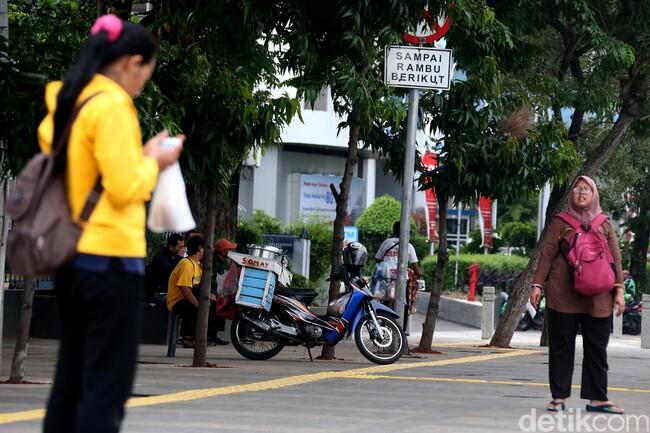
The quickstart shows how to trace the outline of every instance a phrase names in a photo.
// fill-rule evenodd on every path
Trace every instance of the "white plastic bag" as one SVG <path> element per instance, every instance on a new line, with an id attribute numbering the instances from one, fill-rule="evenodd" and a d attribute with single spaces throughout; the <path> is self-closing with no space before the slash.
<path id="1" fill-rule="evenodd" d="M 185 232 L 195 228 L 196 224 L 191 212 L 186 195 L 185 183 L 178 162 L 170 166 L 160 173 L 157 186 L 155 190 L 150 204 L 147 225 L 150 230 L 157 233 L 168 232 Z"/>

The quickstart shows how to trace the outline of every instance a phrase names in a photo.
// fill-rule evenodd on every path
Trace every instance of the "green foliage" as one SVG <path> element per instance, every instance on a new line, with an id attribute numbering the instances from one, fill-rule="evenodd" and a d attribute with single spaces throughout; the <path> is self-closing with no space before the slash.
<path id="1" fill-rule="evenodd" d="M 36 139 L 36 132 L 38 125 L 45 114 L 44 87 L 48 81 L 60 80 L 73 62 L 74 58 L 87 34 L 94 11 L 94 7 L 88 3 L 68 0 L 50 1 L 36 1 L 19 0 L 9 2 L 8 7 L 10 34 L 10 44 L 0 36 L 0 141 L 9 147 L 0 149 L 0 176 L 5 176 L 9 173 L 17 173 L 22 167 L 38 150 Z"/>
<path id="2" fill-rule="evenodd" d="M 481 247 L 483 241 L 480 230 L 476 230 L 470 233 L 469 242 L 461 248 L 461 254 L 482 254 L 484 250 L 482 246 Z M 498 254 L 500 249 L 504 243 L 498 233 L 493 233 L 493 237 L 492 241 L 493 247 L 489 250 L 489 254 Z"/>
<path id="3" fill-rule="evenodd" d="M 536 226 L 533 224 L 518 222 L 511 222 L 502 225 L 500 229 L 500 235 L 506 245 L 517 248 L 524 249 L 528 251 L 535 247 L 537 230 Z"/>
<path id="4" fill-rule="evenodd" d="M 392 229 L 394 222 L 400 220 L 401 207 L 401 203 L 393 197 L 388 195 L 384 195 L 375 199 L 375 200 L 361 215 L 356 221 L 356 225 L 359 229 L 360 242 L 364 244 L 368 250 L 370 255 L 374 255 L 383 241 L 387 238 L 392 236 Z"/>
<path id="5" fill-rule="evenodd" d="M 165 3 L 154 7 L 144 20 L 159 37 L 160 51 L 154 86 L 147 87 L 141 107 L 146 109 L 147 133 L 152 134 L 162 126 L 181 131 L 188 137 L 181 161 L 184 173 L 191 182 L 198 185 L 216 181 L 221 192 L 225 194 L 229 191 L 231 177 L 252 148 L 277 143 L 280 139 L 280 131 L 298 111 L 298 101 L 286 95 L 272 96 L 271 89 L 277 86 L 277 71 L 273 52 L 267 45 L 272 17 L 263 2 L 233 1 L 192 3 L 180 2 Z"/>
<path id="6" fill-rule="evenodd" d="M 535 223 L 537 218 L 537 211 L 538 201 L 537 194 L 530 194 L 510 201 L 506 203 L 502 202 L 499 202 L 498 211 L 498 220 L 500 224 L 511 222 Z"/>
<path id="7" fill-rule="evenodd" d="M 359 235 L 360 241 L 367 249 L 371 258 L 374 256 L 382 242 L 393 235 L 392 229 L 394 222 L 400 220 L 401 212 L 401 203 L 393 197 L 388 195 L 384 195 L 376 199 L 362 214 L 357 220 L 356 225 L 359 229 Z M 414 247 L 419 258 L 426 257 L 429 253 L 429 245 L 426 237 L 419 234 L 415 227 L 415 223 L 411 220 L 411 235 L 410 242 Z M 370 266 L 374 265 L 373 261 L 369 260 Z"/>
<path id="8" fill-rule="evenodd" d="M 290 283 L 289 288 L 298 289 L 317 289 L 319 288 L 318 284 L 311 280 L 306 278 L 300 274 L 293 272 L 293 276 L 291 284 Z"/>
<path id="9" fill-rule="evenodd" d="M 306 233 L 306 238 L 311 241 L 310 258 L 310 281 L 317 281 L 324 277 L 330 268 L 331 260 L 332 224 L 328 221 L 317 218 L 311 218 L 304 222 L 298 223 L 288 228 L 289 232 L 297 236 L 301 236 Z"/>
<path id="10" fill-rule="evenodd" d="M 283 232 L 280 221 L 260 210 L 255 210 L 252 217 L 248 220 L 242 221 L 238 224 L 237 238 L 238 250 L 242 252 L 247 252 L 247 245 L 252 244 L 259 244 L 263 242 L 263 235 L 269 233 L 281 233 Z"/>
<path id="11" fill-rule="evenodd" d="M 492 255 L 487 255 L 477 254 L 469 255 L 461 254 L 459 262 L 459 287 L 470 281 L 467 271 L 470 264 L 477 263 L 480 265 L 479 277 L 479 289 L 486 285 L 493 286 L 502 290 L 508 291 L 513 288 L 516 278 L 526 265 L 528 260 L 518 256 L 508 256 L 496 254 Z M 429 289 L 432 284 L 437 260 L 436 256 L 426 257 L 421 263 L 421 267 Z M 456 256 L 452 255 L 448 264 L 445 269 L 443 290 L 456 290 L 454 283 Z"/>

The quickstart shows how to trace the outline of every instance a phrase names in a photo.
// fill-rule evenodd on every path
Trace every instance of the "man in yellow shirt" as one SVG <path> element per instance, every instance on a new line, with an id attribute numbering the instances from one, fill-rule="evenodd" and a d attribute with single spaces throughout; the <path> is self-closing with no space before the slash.
<path id="1" fill-rule="evenodd" d="M 194 334 L 199 303 L 194 290 L 198 289 L 202 276 L 202 268 L 201 263 L 204 253 L 205 241 L 202 236 L 196 235 L 189 238 L 186 243 L 188 257 L 181 259 L 172 272 L 168 282 L 167 305 L 168 310 L 181 315 L 181 332 L 183 339 L 183 346 L 191 349 L 194 345 Z M 208 341 L 215 345 L 216 327 L 217 320 L 215 306 L 216 297 L 210 294 L 211 305 L 209 310 Z"/>
<path id="2" fill-rule="evenodd" d="M 171 311 L 181 316 L 181 331 L 184 347 L 193 347 L 194 341 L 193 337 L 196 324 L 196 320 L 199 302 L 192 289 L 198 288 L 202 277 L 201 261 L 203 258 L 205 245 L 204 240 L 201 236 L 194 236 L 187 240 L 186 246 L 188 257 L 181 259 L 172 272 L 168 281 L 167 308 Z"/>

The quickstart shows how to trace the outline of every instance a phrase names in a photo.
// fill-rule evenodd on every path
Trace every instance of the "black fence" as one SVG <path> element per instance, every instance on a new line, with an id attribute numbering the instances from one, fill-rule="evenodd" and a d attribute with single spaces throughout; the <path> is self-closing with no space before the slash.
<path id="1" fill-rule="evenodd" d="M 3 287 L 8 290 L 20 290 L 24 289 L 25 284 L 25 280 L 23 277 L 15 275 L 9 272 L 6 272 L 4 278 Z M 50 290 L 54 289 L 54 284 L 53 277 L 42 277 L 34 280 L 34 285 L 35 289 L 40 290 Z"/>

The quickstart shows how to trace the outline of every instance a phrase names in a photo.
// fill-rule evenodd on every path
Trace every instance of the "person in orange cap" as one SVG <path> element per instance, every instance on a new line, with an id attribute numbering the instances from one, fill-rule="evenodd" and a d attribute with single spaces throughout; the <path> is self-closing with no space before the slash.
<path id="1" fill-rule="evenodd" d="M 211 292 L 219 298 L 228 297 L 232 297 L 236 291 L 239 278 L 239 269 L 228 256 L 228 252 L 235 250 L 237 248 L 237 244 L 226 239 L 220 239 L 215 243 L 213 261 L 213 276 Z M 227 308 L 227 302 L 217 302 L 217 332 L 225 330 L 225 318 L 219 313 L 219 309 Z M 216 344 L 227 344 L 227 342 L 214 335 Z"/>

